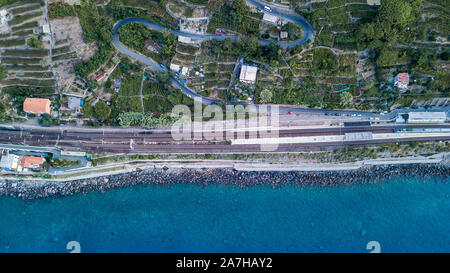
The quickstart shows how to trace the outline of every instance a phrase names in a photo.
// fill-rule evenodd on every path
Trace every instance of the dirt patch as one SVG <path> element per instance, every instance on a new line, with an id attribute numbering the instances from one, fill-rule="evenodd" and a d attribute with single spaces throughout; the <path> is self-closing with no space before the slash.
<path id="1" fill-rule="evenodd" d="M 70 93 L 71 92 L 70 87 L 75 78 L 74 69 L 73 70 L 74 64 L 73 60 L 69 62 L 61 63 L 53 67 L 53 70 L 56 75 L 60 89 L 62 92 L 66 92 Z"/>
<path id="2" fill-rule="evenodd" d="M 97 50 L 97 47 L 95 43 L 87 44 L 83 41 L 81 26 L 77 17 L 66 17 L 64 18 L 52 19 L 51 22 L 52 31 L 54 35 L 55 41 L 67 40 L 69 42 L 59 45 L 64 46 L 71 45 L 72 50 L 76 52 L 78 57 L 84 62 L 93 56 Z M 70 87 L 75 78 L 74 69 L 74 64 L 80 60 L 69 60 L 71 61 L 60 62 L 54 66 L 54 71 L 57 76 L 59 86 L 63 92 L 70 92 Z"/>
<path id="3" fill-rule="evenodd" d="M 54 33 L 56 41 L 67 39 L 69 40 L 73 48 L 81 59 L 81 60 L 85 61 L 92 57 L 95 53 L 97 51 L 97 47 L 95 43 L 87 44 L 84 42 L 82 34 L 83 32 L 81 26 L 77 17 L 64 17 L 66 18 L 55 19 L 51 20 L 52 32 Z"/>

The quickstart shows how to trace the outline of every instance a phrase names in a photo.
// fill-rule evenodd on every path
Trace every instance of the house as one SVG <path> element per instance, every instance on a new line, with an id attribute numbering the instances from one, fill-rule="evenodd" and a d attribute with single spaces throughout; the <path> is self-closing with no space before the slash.
<path id="1" fill-rule="evenodd" d="M 401 91 L 405 92 L 408 88 L 409 81 L 409 77 L 408 73 L 399 73 L 394 79 L 394 86 L 397 86 Z"/>
<path id="2" fill-rule="evenodd" d="M 279 21 L 279 18 L 276 16 L 266 13 L 264 13 L 262 20 L 266 22 L 271 24 L 278 25 Z"/>
<path id="3" fill-rule="evenodd" d="M 280 39 L 287 39 L 288 37 L 288 32 L 284 31 L 281 31 L 280 34 Z"/>
<path id="4" fill-rule="evenodd" d="M 182 67 L 181 74 L 182 75 L 184 76 L 187 75 L 188 71 L 189 71 L 188 67 Z"/>
<path id="5" fill-rule="evenodd" d="M 82 106 L 83 103 L 81 99 L 76 97 L 69 97 L 68 102 L 68 108 L 71 110 L 79 110 Z"/>
<path id="6" fill-rule="evenodd" d="M 408 115 L 408 123 L 445 123 L 447 117 L 445 112 L 409 112 Z"/>
<path id="7" fill-rule="evenodd" d="M 104 73 L 99 74 L 95 79 L 98 83 L 99 82 L 106 76 L 106 72 L 102 72 Z"/>
<path id="8" fill-rule="evenodd" d="M 254 84 L 256 81 L 257 67 L 253 66 L 246 65 L 242 65 L 240 73 L 240 81 L 245 83 Z"/>
<path id="9" fill-rule="evenodd" d="M 181 68 L 181 66 L 176 64 L 171 63 L 170 66 L 170 70 L 174 72 L 179 72 Z"/>
<path id="10" fill-rule="evenodd" d="M 117 93 L 118 91 L 119 93 L 120 89 L 122 83 L 122 79 L 120 78 L 118 78 L 114 80 L 114 88 Z"/>
<path id="11" fill-rule="evenodd" d="M 44 33 L 45 35 L 49 35 L 51 34 L 50 29 L 50 28 L 49 24 L 46 24 L 42 25 L 42 29 L 41 27 L 42 33 Z"/>
<path id="12" fill-rule="evenodd" d="M 23 111 L 27 113 L 37 114 L 38 115 L 46 113 L 46 114 L 50 114 L 51 112 L 51 103 L 49 99 L 33 98 L 26 98 L 23 104 Z"/>
<path id="13" fill-rule="evenodd" d="M 178 40 L 179 42 L 187 44 L 191 44 L 192 42 L 191 38 L 183 36 L 178 36 Z"/>
<path id="14" fill-rule="evenodd" d="M 5 169 L 6 171 L 15 170 L 17 169 L 19 165 L 19 161 L 20 157 L 18 155 L 7 153 L 2 156 L 0 162 L 0 167 L 1 169 Z"/>
<path id="15" fill-rule="evenodd" d="M 23 156 L 21 163 L 21 167 L 24 168 L 38 170 L 40 169 L 45 161 L 46 160 L 42 157 L 30 156 Z"/>

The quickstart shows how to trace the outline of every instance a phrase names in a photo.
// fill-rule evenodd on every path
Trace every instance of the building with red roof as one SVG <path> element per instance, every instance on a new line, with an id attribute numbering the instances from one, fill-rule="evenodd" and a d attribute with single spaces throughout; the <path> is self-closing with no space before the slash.
<path id="1" fill-rule="evenodd" d="M 26 98 L 23 104 L 23 111 L 27 113 L 31 113 L 39 115 L 44 113 L 49 114 L 51 113 L 51 103 L 49 99 L 33 98 Z"/>
<path id="2" fill-rule="evenodd" d="M 408 88 L 409 81 L 409 77 L 408 73 L 400 73 L 395 77 L 394 82 L 394 86 L 396 86 L 402 91 L 406 91 Z"/>
<path id="3" fill-rule="evenodd" d="M 23 156 L 21 163 L 21 166 L 24 168 L 37 169 L 41 168 L 42 164 L 46 161 L 45 160 L 43 157 L 29 156 Z"/>

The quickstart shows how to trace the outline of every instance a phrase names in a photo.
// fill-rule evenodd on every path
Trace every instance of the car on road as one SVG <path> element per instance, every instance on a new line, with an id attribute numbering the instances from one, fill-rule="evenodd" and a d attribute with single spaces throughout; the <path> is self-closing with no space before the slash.
<path id="1" fill-rule="evenodd" d="M 272 12 L 272 9 L 270 7 L 266 6 L 264 6 L 264 11 L 268 12 Z"/>
<path id="2" fill-rule="evenodd" d="M 166 67 L 162 64 L 160 64 L 160 67 L 164 70 L 166 70 Z"/>

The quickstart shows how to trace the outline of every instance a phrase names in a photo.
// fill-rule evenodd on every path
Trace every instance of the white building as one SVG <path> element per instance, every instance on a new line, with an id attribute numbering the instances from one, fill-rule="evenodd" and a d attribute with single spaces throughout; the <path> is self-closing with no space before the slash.
<path id="1" fill-rule="evenodd" d="M 81 99 L 76 97 L 69 97 L 68 102 L 68 108 L 72 110 L 79 110 L 81 107 Z"/>
<path id="2" fill-rule="evenodd" d="M 408 123 L 445 123 L 447 117 L 445 112 L 409 112 L 408 116 Z"/>
<path id="3" fill-rule="evenodd" d="M 182 67 L 181 74 L 182 75 L 184 76 L 187 75 L 187 74 L 189 70 L 189 68 L 187 67 Z"/>
<path id="4" fill-rule="evenodd" d="M 42 25 L 42 32 L 47 35 L 48 34 L 50 34 L 50 28 L 49 24 L 46 24 Z"/>
<path id="5" fill-rule="evenodd" d="M 183 36 L 178 36 L 178 40 L 179 42 L 187 44 L 191 44 L 192 42 L 191 38 Z"/>
<path id="6" fill-rule="evenodd" d="M 181 68 L 180 65 L 175 64 L 171 63 L 170 66 L 170 70 L 174 71 L 175 72 L 179 72 Z"/>
<path id="7" fill-rule="evenodd" d="M 8 154 L 2 156 L 1 159 L 0 164 L 0 168 L 7 170 L 15 170 L 18 168 L 19 164 L 20 157 L 17 155 L 8 153 Z"/>
<path id="8" fill-rule="evenodd" d="M 399 91 L 404 92 L 408 89 L 409 79 L 409 74 L 407 73 L 399 73 L 394 79 L 394 86 L 396 86 L 401 90 Z"/>
<path id="9" fill-rule="evenodd" d="M 264 13 L 262 20 L 267 22 L 273 24 L 277 25 L 279 22 L 279 18 L 276 16 L 266 13 Z"/>
<path id="10" fill-rule="evenodd" d="M 280 34 L 280 39 L 287 39 L 288 37 L 288 32 L 284 31 L 281 31 Z"/>
<path id="11" fill-rule="evenodd" d="M 253 66 L 246 65 L 242 65 L 240 73 L 240 81 L 243 82 L 251 84 L 254 84 L 256 81 L 257 69 L 258 71 L 257 67 Z"/>

